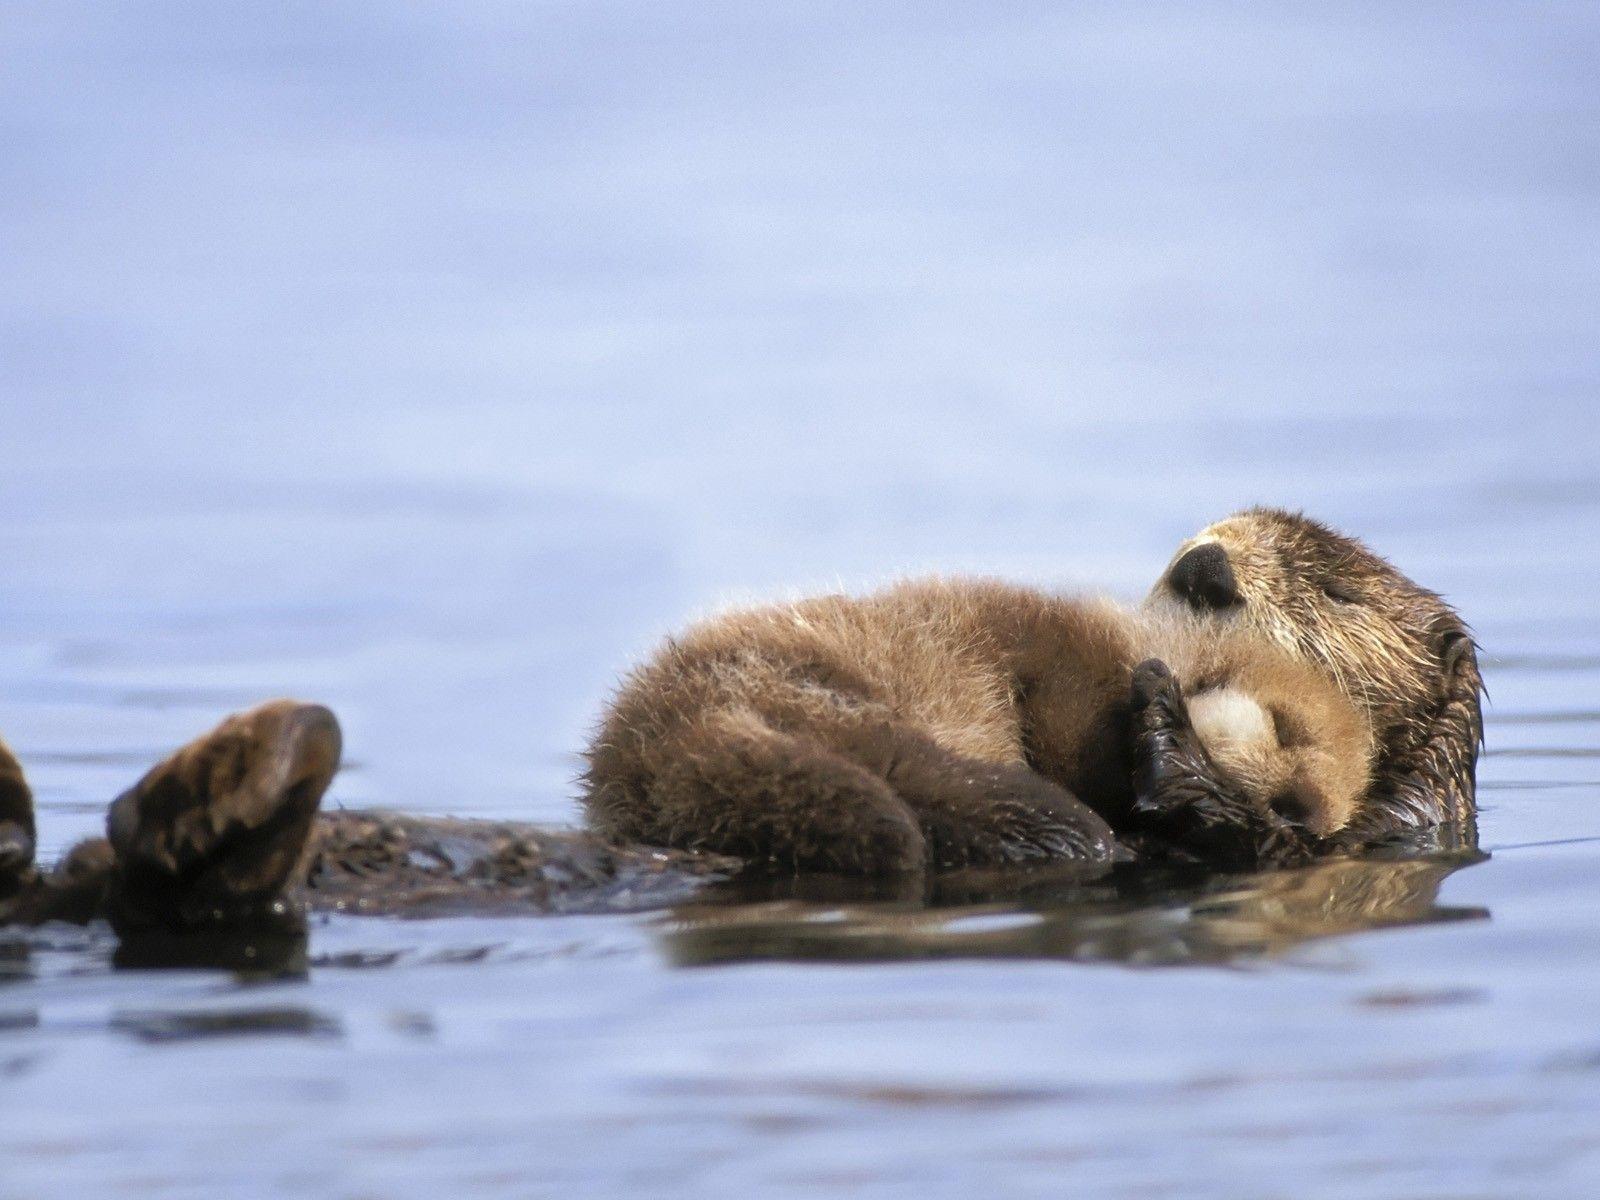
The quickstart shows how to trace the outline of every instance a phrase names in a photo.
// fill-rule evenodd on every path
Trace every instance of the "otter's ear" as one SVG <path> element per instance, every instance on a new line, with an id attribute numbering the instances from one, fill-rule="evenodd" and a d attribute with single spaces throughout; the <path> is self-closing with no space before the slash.
<path id="1" fill-rule="evenodd" d="M 1444 676 L 1442 689 L 1445 706 L 1455 705 L 1469 707 L 1476 742 L 1482 742 L 1481 700 L 1484 690 L 1477 657 L 1477 645 L 1465 625 L 1455 621 L 1439 637 L 1439 656 Z"/>
<path id="2" fill-rule="evenodd" d="M 1439 638 L 1441 660 L 1446 680 L 1446 690 L 1449 690 L 1450 682 L 1462 674 L 1470 672 L 1473 678 L 1475 687 L 1482 686 L 1477 674 L 1476 646 L 1470 635 L 1464 628 L 1454 627 L 1445 631 Z"/>

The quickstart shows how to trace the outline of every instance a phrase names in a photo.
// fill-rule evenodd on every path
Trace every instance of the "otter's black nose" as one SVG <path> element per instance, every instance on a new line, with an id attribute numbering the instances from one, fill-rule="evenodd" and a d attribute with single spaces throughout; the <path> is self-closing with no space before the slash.
<path id="1" fill-rule="evenodd" d="M 1226 552 L 1221 545 L 1213 542 L 1200 545 L 1182 555 L 1172 568 L 1168 577 L 1171 588 L 1192 607 L 1202 610 L 1216 610 L 1235 605 L 1240 599 L 1236 579 Z"/>

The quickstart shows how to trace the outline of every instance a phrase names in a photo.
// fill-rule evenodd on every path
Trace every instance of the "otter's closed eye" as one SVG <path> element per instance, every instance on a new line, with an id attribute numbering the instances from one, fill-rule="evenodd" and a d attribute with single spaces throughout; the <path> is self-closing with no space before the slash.
<path id="1" fill-rule="evenodd" d="M 1339 603 L 1353 604 L 1361 602 L 1360 594 L 1344 582 L 1336 578 L 1331 578 L 1321 582 L 1321 589 L 1325 595 Z"/>

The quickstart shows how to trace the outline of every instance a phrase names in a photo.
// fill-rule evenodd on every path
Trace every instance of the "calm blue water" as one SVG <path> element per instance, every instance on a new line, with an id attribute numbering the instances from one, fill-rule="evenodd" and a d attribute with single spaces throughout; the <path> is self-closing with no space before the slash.
<path id="1" fill-rule="evenodd" d="M 637 1195 L 1588 1196 L 1600 1161 L 1600 599 L 1600 351 L 1600 13 L 1588 5 L 466 4 L 81 5 L 11 2 L 0 21 L 0 729 L 30 769 L 49 855 L 97 827 L 105 802 L 166 749 L 255 698 L 287 693 L 332 703 L 346 724 L 349 760 L 329 803 L 571 822 L 574 752 L 614 676 L 664 631 L 719 604 L 935 568 L 1139 595 L 1183 535 L 1246 502 L 1297 505 L 1357 533 L 1455 602 L 1480 631 L 1492 701 L 1480 787 L 1487 861 L 1444 879 L 1436 903 L 1465 919 L 1301 942 L 1259 933 L 1264 916 L 1193 897 L 1116 913 L 1061 898 L 952 906 L 781 901 L 641 917 L 324 923 L 307 980 L 245 985 L 219 973 L 113 973 L 104 934 L 57 930 L 0 951 L 0 1197 Z M 1107 930 L 1158 962 L 1199 926 L 1229 946 L 1223 965 L 1131 966 L 1082 945 Z"/>

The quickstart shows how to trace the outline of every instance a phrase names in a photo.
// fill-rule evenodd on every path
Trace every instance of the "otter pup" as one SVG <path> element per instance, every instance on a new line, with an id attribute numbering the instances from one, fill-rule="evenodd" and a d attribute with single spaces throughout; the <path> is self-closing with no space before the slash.
<path id="1" fill-rule="evenodd" d="M 861 599 L 838 595 L 718 616 L 674 640 L 623 684 L 588 752 L 586 807 L 593 827 L 615 839 L 724 852 L 800 869 L 869 874 L 1058 857 L 1108 859 L 1137 809 L 1129 722 L 1135 665 L 1153 656 L 1175 665 L 1194 691 L 1186 716 L 1207 761 L 1241 803 L 1299 822 L 1321 837 L 1347 823 L 1368 783 L 1373 746 L 1369 724 L 1328 677 L 1250 629 L 1235 630 L 1180 612 L 1132 612 L 1106 602 L 1055 597 L 998 583 L 936 580 L 903 584 Z"/>

